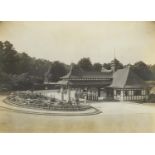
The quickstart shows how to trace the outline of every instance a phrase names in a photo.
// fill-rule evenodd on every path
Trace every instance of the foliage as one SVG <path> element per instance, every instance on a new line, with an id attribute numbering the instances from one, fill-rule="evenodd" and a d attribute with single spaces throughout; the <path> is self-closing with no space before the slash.
<path id="1" fill-rule="evenodd" d="M 124 67 L 123 65 L 119 60 L 115 59 L 113 60 L 109 63 L 104 63 L 103 66 L 105 69 L 110 70 L 112 65 L 112 63 L 114 63 L 116 68 L 116 70 L 121 69 Z"/>
<path id="2" fill-rule="evenodd" d="M 99 72 L 101 72 L 102 66 L 102 64 L 98 63 L 94 63 L 93 66 L 93 70 Z"/>
<path id="3" fill-rule="evenodd" d="M 0 40 L 0 89 L 6 88 L 7 89 L 31 89 L 37 84 L 43 84 L 44 76 L 45 73 L 48 69 L 52 62 L 42 59 L 36 59 L 29 56 L 25 53 L 18 53 L 14 48 L 12 44 L 8 41 L 2 42 Z"/>
<path id="4" fill-rule="evenodd" d="M 56 61 L 52 63 L 51 67 L 48 72 L 47 74 L 48 78 L 48 80 L 55 82 L 61 79 L 59 78 L 63 76 L 67 73 L 66 67 L 65 69 L 65 64 L 62 63 L 58 61 Z"/>
<path id="5" fill-rule="evenodd" d="M 141 61 L 137 62 L 133 65 L 133 69 L 135 73 L 136 72 L 143 80 L 152 80 L 153 79 L 153 75 L 150 69 L 150 67 L 143 62 Z"/>
<path id="6" fill-rule="evenodd" d="M 111 68 L 111 63 L 104 63 L 103 66 L 105 69 L 110 70 Z"/>
<path id="7" fill-rule="evenodd" d="M 111 66 L 113 62 L 114 63 L 116 68 L 116 70 L 121 69 L 124 67 L 123 65 L 119 60 L 115 59 L 111 62 Z"/>
<path id="8" fill-rule="evenodd" d="M 53 62 L 46 60 L 42 59 L 38 59 L 31 57 L 27 54 L 25 52 L 21 53 L 15 50 L 14 46 L 9 41 L 5 41 L 5 42 L 0 41 L 0 90 L 4 88 L 10 90 L 10 89 L 15 90 L 25 90 L 30 89 L 41 88 L 45 79 L 48 81 L 53 82 L 60 80 L 60 77 L 64 76 L 69 70 L 70 66 L 65 64 L 58 61 Z M 140 61 L 138 62 L 137 62 L 132 66 L 134 70 L 142 79 L 147 80 L 154 80 L 155 78 L 155 65 L 148 65 L 141 61 Z M 82 69 L 85 71 L 95 71 L 100 72 L 102 67 L 101 63 L 96 63 L 92 64 L 90 58 L 83 58 L 76 64 L 75 64 L 77 67 Z M 103 67 L 107 69 L 111 69 L 111 63 L 115 63 L 116 65 L 116 69 L 120 69 L 124 67 L 122 63 L 116 59 L 115 58 L 112 62 L 103 64 Z"/>
<path id="9" fill-rule="evenodd" d="M 93 70 L 93 66 L 89 58 L 83 58 L 78 62 L 78 66 L 85 71 L 92 71 Z"/>
<path id="10" fill-rule="evenodd" d="M 151 73 L 152 71 L 153 80 L 155 80 L 155 64 L 153 65 L 151 65 L 150 67 Z"/>

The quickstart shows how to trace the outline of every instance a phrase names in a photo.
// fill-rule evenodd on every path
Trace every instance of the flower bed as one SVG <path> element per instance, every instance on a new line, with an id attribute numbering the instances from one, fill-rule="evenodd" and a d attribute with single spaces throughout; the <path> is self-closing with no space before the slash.
<path id="1" fill-rule="evenodd" d="M 72 102 L 60 101 L 54 98 L 52 98 L 46 97 L 40 94 L 34 93 L 17 93 L 15 94 L 11 94 L 11 95 L 7 97 L 7 101 L 8 100 L 10 104 L 17 106 L 20 106 L 26 108 L 40 109 L 44 110 L 59 111 L 84 111 L 91 108 L 91 106 L 85 105 L 77 104 L 74 102 Z"/>

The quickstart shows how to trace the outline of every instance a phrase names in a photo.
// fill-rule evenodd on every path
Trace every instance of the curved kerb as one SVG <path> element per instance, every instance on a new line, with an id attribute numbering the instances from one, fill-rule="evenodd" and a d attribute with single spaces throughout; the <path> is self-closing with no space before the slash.
<path id="1" fill-rule="evenodd" d="M 102 113 L 101 111 L 93 107 L 92 106 L 89 110 L 91 109 L 92 111 L 85 110 L 87 111 L 83 112 L 85 111 L 80 112 L 80 110 L 77 114 L 77 112 L 67 112 L 61 111 L 63 112 L 57 111 L 44 111 L 46 110 L 42 111 L 40 109 L 40 111 L 33 108 L 27 108 L 21 107 L 17 105 L 11 103 L 7 100 L 5 99 L 4 98 L 3 102 L 8 105 L 6 106 L 0 106 L 2 108 L 6 110 L 18 113 L 30 114 L 37 115 L 53 116 L 85 116 L 96 115 Z"/>

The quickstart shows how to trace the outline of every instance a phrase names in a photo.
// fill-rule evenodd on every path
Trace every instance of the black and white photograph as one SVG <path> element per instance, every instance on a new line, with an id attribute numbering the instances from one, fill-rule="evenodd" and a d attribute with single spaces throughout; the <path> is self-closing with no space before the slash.
<path id="1" fill-rule="evenodd" d="M 11 133 L 16 132 L 36 133 L 40 132 L 45 133 L 77 133 L 81 132 L 88 133 L 126 133 L 155 132 L 155 32 L 155 22 L 149 21 L 141 22 L 143 21 L 7 21 L 1 21 L 0 24 L 0 132 L 7 132 Z"/>

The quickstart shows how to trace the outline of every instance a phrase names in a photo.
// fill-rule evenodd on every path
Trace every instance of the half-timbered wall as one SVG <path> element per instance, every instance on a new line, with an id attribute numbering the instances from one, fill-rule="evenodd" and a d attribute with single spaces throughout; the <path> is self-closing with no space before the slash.
<path id="1" fill-rule="evenodd" d="M 118 100 L 127 101 L 132 101 L 147 100 L 148 98 L 148 90 L 146 89 L 114 89 L 114 99 Z"/>

